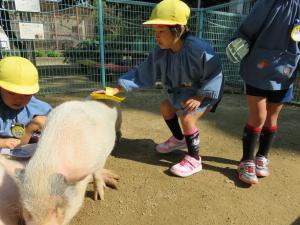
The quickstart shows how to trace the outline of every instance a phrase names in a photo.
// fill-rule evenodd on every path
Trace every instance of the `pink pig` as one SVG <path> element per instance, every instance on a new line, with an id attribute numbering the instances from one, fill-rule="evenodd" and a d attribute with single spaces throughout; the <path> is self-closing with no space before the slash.
<path id="1" fill-rule="evenodd" d="M 105 183 L 109 183 L 114 186 L 116 182 L 116 175 L 108 171 L 103 169 L 105 163 L 114 146 L 116 137 L 116 129 L 120 129 L 120 123 L 118 126 L 118 111 L 116 107 L 108 105 L 102 102 L 92 101 L 68 101 L 56 107 L 49 115 L 35 153 L 23 171 L 18 174 L 23 217 L 27 225 L 67 225 L 73 217 L 78 211 L 82 205 L 87 185 L 93 178 L 98 194 L 103 198 Z"/>

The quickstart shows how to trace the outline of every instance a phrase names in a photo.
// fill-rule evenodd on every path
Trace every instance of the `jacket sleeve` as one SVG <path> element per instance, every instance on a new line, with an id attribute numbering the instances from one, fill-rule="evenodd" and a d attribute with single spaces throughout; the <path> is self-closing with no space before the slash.
<path id="1" fill-rule="evenodd" d="M 222 95 L 223 82 L 223 75 L 221 69 L 221 65 L 219 59 L 214 55 L 204 52 L 202 55 L 202 75 L 200 79 L 200 86 L 197 92 L 197 95 L 206 97 L 216 99 L 220 98 L 220 95 Z"/>
<path id="2" fill-rule="evenodd" d="M 120 77 L 118 82 L 125 90 L 126 91 L 131 91 L 134 89 L 142 88 L 151 87 L 155 84 L 157 71 L 155 67 L 154 52 L 151 52 L 146 60 L 136 67 L 124 74 Z"/>
<path id="3" fill-rule="evenodd" d="M 258 0 L 253 7 L 249 15 L 247 16 L 239 27 L 233 38 L 234 39 L 240 37 L 246 40 L 249 44 L 251 46 L 255 40 L 258 34 L 261 30 L 268 15 L 273 6 L 275 1 L 271 0 Z"/>

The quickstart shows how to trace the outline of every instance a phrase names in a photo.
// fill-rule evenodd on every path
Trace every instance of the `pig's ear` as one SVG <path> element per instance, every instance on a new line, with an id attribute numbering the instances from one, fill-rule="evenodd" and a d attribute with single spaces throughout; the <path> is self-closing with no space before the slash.
<path id="1" fill-rule="evenodd" d="M 65 176 L 61 174 L 57 174 L 57 173 L 49 176 L 49 181 L 48 179 L 50 189 L 49 192 L 50 195 L 58 196 L 62 196 L 65 192 L 68 186 L 68 182 L 66 180 Z"/>
<path id="2" fill-rule="evenodd" d="M 22 169 L 19 168 L 15 169 L 15 176 L 17 180 L 21 183 L 25 182 L 24 181 L 24 179 L 25 169 Z"/>

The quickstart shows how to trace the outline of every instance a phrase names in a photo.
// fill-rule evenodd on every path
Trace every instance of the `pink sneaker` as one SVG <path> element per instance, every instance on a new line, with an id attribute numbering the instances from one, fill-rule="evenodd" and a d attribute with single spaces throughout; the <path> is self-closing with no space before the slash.
<path id="1" fill-rule="evenodd" d="M 183 140 L 179 140 L 177 139 L 173 136 L 172 135 L 169 139 L 162 143 L 157 145 L 156 148 L 156 150 L 157 152 L 165 154 L 165 153 L 169 153 L 175 150 L 175 149 L 179 149 L 187 147 L 186 146 L 186 142 L 184 137 Z"/>
<path id="2" fill-rule="evenodd" d="M 184 159 L 179 163 L 175 165 L 170 168 L 170 171 L 174 174 L 181 177 L 186 177 L 198 172 L 202 170 L 201 158 L 200 156 L 199 160 L 195 159 L 195 158 L 188 155 L 185 155 Z"/>

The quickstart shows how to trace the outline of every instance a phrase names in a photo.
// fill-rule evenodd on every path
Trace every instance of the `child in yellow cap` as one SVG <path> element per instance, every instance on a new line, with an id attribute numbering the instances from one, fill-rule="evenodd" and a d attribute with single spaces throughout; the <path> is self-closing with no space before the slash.
<path id="1" fill-rule="evenodd" d="M 160 110 L 163 117 L 172 134 L 166 141 L 156 146 L 156 151 L 163 154 L 170 153 L 176 149 L 187 148 L 188 152 L 179 163 L 171 167 L 170 171 L 177 176 L 186 177 L 202 170 L 201 158 L 199 155 L 200 144 L 199 137 L 199 131 L 196 125 L 197 120 L 202 117 L 205 113 L 215 109 L 222 96 L 223 76 L 221 69 L 221 64 L 213 49 L 208 42 L 197 38 L 190 34 L 187 27 L 187 22 L 190 15 L 190 9 L 183 1 L 175 0 L 162 0 L 153 10 L 150 19 L 143 24 L 150 25 L 153 29 L 157 45 L 145 61 L 119 78 L 119 86 L 114 88 L 113 94 L 117 94 L 122 90 L 128 91 L 139 88 L 154 86 L 157 76 L 161 77 L 162 83 L 169 97 L 160 103 Z M 106 93 L 103 89 L 95 93 Z M 181 123 L 181 127 L 179 126 L 178 116 Z"/>
<path id="2" fill-rule="evenodd" d="M 39 91 L 38 72 L 35 66 L 27 59 L 20 57 L 6 57 L 0 61 L 0 149 L 14 149 L 17 147 L 36 141 L 33 139 L 41 130 L 46 119 L 47 114 L 51 111 L 51 106 L 45 102 L 39 100 L 33 96 L 35 94 Z"/>

